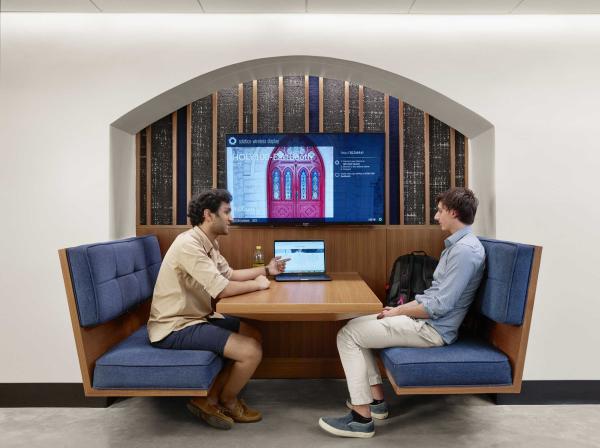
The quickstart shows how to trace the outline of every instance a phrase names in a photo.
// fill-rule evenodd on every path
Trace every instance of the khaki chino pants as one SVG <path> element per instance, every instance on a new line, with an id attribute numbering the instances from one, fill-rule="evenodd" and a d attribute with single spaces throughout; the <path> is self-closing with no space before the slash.
<path id="1" fill-rule="evenodd" d="M 396 316 L 379 319 L 375 314 L 356 318 L 348 322 L 337 334 L 337 345 L 347 381 L 352 404 L 358 405 L 371 403 L 373 399 L 370 388 L 371 385 L 381 384 L 382 380 L 372 350 L 390 347 L 434 347 L 444 345 L 443 339 L 436 330 L 421 319 L 414 319 L 407 316 Z"/>

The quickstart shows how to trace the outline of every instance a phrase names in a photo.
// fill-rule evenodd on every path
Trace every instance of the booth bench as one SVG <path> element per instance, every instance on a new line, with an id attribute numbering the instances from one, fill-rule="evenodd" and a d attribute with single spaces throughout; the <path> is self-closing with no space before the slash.
<path id="1" fill-rule="evenodd" d="M 85 395 L 93 397 L 146 396 L 205 396 L 223 365 L 223 360 L 212 352 L 158 349 L 150 344 L 146 328 L 152 294 L 161 262 L 159 243 L 154 234 L 122 240 L 86 245 L 59 250 L 59 254 L 82 376 Z M 380 355 L 391 383 L 398 394 L 513 393 L 518 393 L 520 388 L 541 254 L 541 247 L 480 238 L 486 250 L 486 268 L 475 306 L 478 314 L 479 331 L 470 336 L 462 336 L 452 345 L 433 348 L 390 348 L 381 350 Z"/>

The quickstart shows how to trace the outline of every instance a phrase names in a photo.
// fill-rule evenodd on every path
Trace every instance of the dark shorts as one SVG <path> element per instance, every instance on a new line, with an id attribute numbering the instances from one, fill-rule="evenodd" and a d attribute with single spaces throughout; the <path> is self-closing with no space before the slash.
<path id="1" fill-rule="evenodd" d="M 172 332 L 162 340 L 152 343 L 153 346 L 160 348 L 182 350 L 202 350 L 211 351 L 223 356 L 224 347 L 229 337 L 232 333 L 238 333 L 240 326 L 240 320 L 234 317 L 227 316 L 223 319 L 213 318 L 204 323 L 192 325 L 177 331 Z"/>

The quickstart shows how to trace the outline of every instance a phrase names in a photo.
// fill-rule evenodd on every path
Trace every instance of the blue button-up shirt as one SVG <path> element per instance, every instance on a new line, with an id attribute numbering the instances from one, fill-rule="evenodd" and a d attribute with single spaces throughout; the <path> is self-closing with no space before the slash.
<path id="1" fill-rule="evenodd" d="M 430 317 L 425 321 L 438 332 L 446 344 L 454 342 L 457 338 L 459 328 L 474 298 L 483 276 L 485 261 L 485 251 L 479 240 L 472 232 L 470 226 L 466 226 L 453 234 L 444 241 L 445 246 L 438 265 L 433 275 L 432 286 L 421 295 L 416 295 L 415 300 L 423 305 Z"/>

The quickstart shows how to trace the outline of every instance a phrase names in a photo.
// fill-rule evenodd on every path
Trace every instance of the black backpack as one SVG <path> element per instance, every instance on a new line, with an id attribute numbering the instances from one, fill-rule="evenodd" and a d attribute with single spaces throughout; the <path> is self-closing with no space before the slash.
<path id="1" fill-rule="evenodd" d="M 439 260 L 429 256 L 424 251 L 416 251 L 409 254 L 403 255 L 397 258 L 394 263 L 386 290 L 386 304 L 389 306 L 396 306 L 414 300 L 416 294 L 421 294 L 432 285 L 433 275 Z"/>

